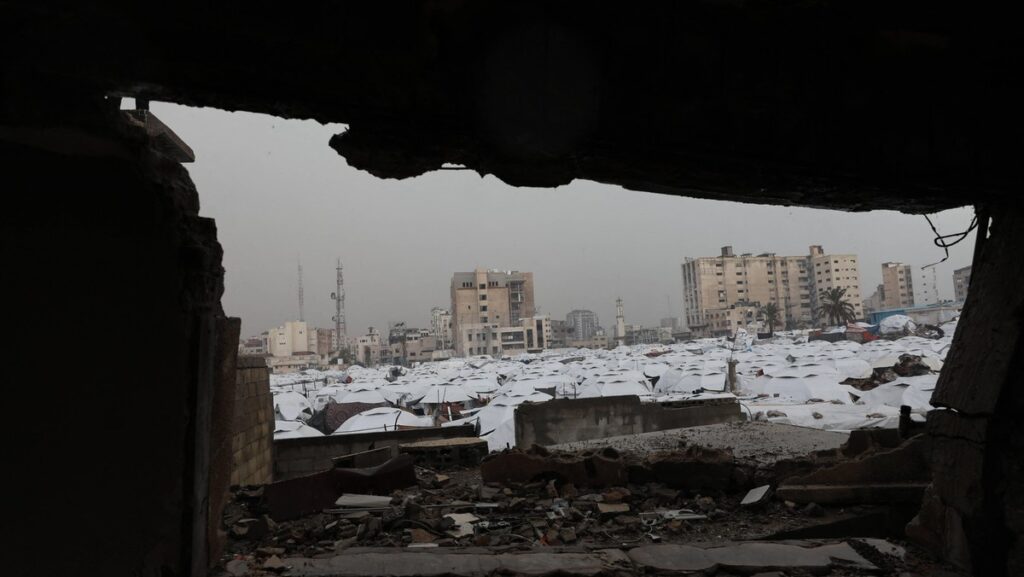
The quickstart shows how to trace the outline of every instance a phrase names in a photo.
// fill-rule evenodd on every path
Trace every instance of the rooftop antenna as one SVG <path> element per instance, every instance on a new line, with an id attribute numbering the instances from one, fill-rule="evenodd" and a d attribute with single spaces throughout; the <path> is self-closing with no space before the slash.
<path id="1" fill-rule="evenodd" d="M 336 291 L 331 294 L 331 299 L 335 301 L 336 313 L 332 320 L 335 322 L 335 336 L 337 343 L 337 350 L 343 349 L 342 342 L 347 330 L 345 316 L 345 297 L 343 271 L 343 266 L 339 257 L 336 266 Z"/>
<path id="2" fill-rule="evenodd" d="M 304 321 L 304 304 L 303 281 L 303 275 L 301 261 L 300 259 L 298 262 L 298 293 L 299 315 L 299 320 L 300 322 Z"/>

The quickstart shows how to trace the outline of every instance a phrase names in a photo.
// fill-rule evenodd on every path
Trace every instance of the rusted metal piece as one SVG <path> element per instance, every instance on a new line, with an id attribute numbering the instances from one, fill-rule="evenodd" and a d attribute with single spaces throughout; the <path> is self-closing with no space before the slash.
<path id="1" fill-rule="evenodd" d="M 265 504 L 271 517 L 277 521 L 292 519 L 324 510 L 333 506 L 338 497 L 344 493 L 387 494 L 416 484 L 413 458 L 407 455 L 400 455 L 379 466 L 366 468 L 338 468 L 267 485 L 264 491 Z"/>

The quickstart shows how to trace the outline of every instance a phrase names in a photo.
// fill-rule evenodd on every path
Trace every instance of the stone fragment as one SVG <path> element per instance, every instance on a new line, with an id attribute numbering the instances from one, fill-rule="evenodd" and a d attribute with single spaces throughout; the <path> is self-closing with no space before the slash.
<path id="1" fill-rule="evenodd" d="M 614 522 L 617 524 L 628 527 L 634 527 L 640 525 L 642 522 L 640 518 L 632 515 L 620 515 L 614 518 Z"/>
<path id="2" fill-rule="evenodd" d="M 382 508 L 390 506 L 391 500 L 390 496 L 371 495 L 351 493 L 346 493 L 341 496 L 335 501 L 335 505 L 341 508 Z"/>
<path id="3" fill-rule="evenodd" d="M 236 577 L 243 577 L 249 575 L 250 571 L 250 567 L 248 561 L 244 559 L 233 559 L 224 566 L 227 572 Z"/>
<path id="4" fill-rule="evenodd" d="M 821 517 L 825 515 L 825 511 L 821 506 L 814 502 L 808 504 L 802 509 L 802 513 L 807 516 L 814 517 Z"/>
<path id="5" fill-rule="evenodd" d="M 458 538 L 474 534 L 473 523 L 480 519 L 471 513 L 464 513 L 462 514 L 446 514 L 443 519 L 450 519 L 453 527 L 446 532 L 453 537 Z"/>
<path id="6" fill-rule="evenodd" d="M 273 555 L 266 560 L 263 564 L 263 569 L 276 572 L 280 572 L 286 570 L 287 566 L 277 555 Z"/>
<path id="7" fill-rule="evenodd" d="M 742 500 L 740 504 L 742 506 L 754 506 L 762 504 L 766 502 L 771 492 L 771 485 L 764 485 L 750 490 L 747 493 Z"/>
<path id="8" fill-rule="evenodd" d="M 408 529 L 411 538 L 414 543 L 428 543 L 432 542 L 437 538 L 431 532 L 418 528 Z"/>
<path id="9" fill-rule="evenodd" d="M 611 504 L 602 502 L 597 504 L 598 512 L 603 515 L 621 514 L 629 512 L 630 508 L 628 504 L 620 503 Z"/>
<path id="10" fill-rule="evenodd" d="M 709 512 L 714 510 L 716 508 L 716 504 L 714 499 L 708 496 L 702 496 L 695 501 L 697 508 L 705 512 Z"/>

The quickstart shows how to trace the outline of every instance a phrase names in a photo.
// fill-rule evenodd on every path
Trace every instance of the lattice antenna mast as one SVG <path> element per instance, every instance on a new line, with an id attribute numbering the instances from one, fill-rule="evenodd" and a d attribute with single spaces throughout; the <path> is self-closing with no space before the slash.
<path id="1" fill-rule="evenodd" d="M 303 274 L 301 262 L 300 260 L 298 263 L 298 294 L 299 316 L 299 320 L 300 322 L 304 321 L 304 301 L 303 278 Z"/>
<path id="2" fill-rule="evenodd" d="M 347 330 L 345 316 L 345 296 L 343 270 L 343 266 L 339 257 L 336 267 L 336 291 L 331 294 L 331 299 L 335 301 L 336 313 L 333 319 L 335 323 L 335 332 L 338 350 L 344 347 L 342 345 L 343 338 L 346 334 Z"/>

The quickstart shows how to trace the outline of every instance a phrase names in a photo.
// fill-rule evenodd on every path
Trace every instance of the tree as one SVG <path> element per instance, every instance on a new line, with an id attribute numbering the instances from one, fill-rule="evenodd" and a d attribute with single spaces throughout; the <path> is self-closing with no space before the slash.
<path id="1" fill-rule="evenodd" d="M 855 307 L 846 300 L 846 289 L 842 288 L 832 288 L 821 291 L 820 296 L 820 312 L 829 319 L 830 324 L 834 325 L 843 324 L 856 321 Z"/>
<path id="2" fill-rule="evenodd" d="M 779 323 L 779 307 L 774 303 L 770 303 L 760 308 L 759 312 L 763 316 L 765 321 L 768 325 L 769 330 L 769 334 L 773 334 L 776 324 Z"/>

